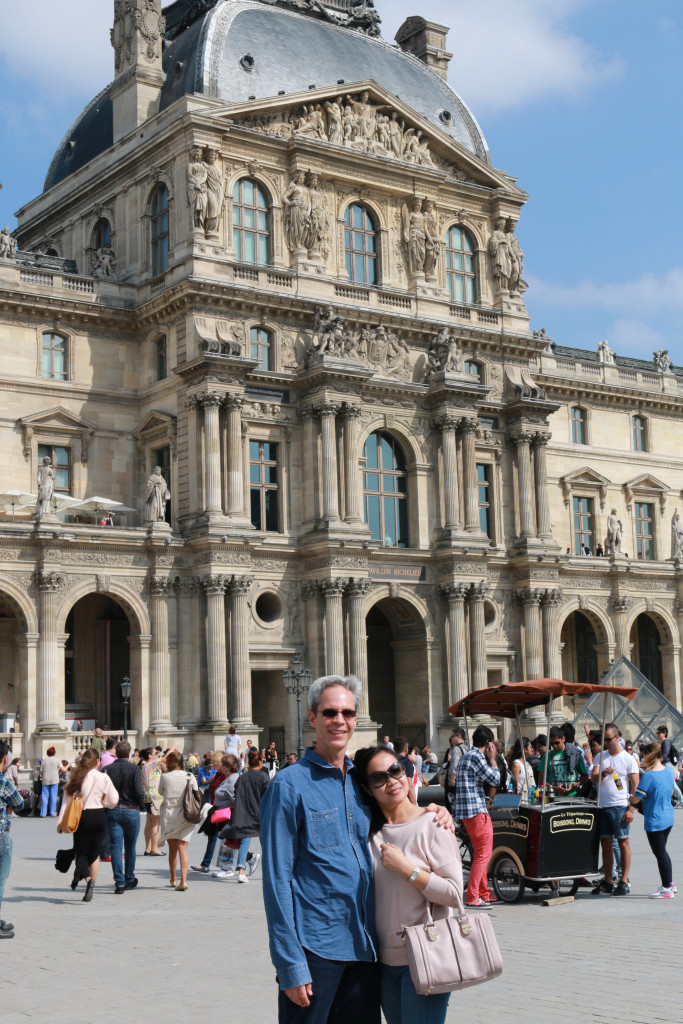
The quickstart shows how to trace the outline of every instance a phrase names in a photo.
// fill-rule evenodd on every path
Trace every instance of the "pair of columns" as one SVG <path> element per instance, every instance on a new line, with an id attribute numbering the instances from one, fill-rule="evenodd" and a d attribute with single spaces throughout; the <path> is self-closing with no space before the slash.
<path id="1" fill-rule="evenodd" d="M 546 449 L 549 439 L 548 433 L 520 431 L 508 436 L 509 443 L 516 448 L 518 495 L 518 505 L 520 517 L 520 536 L 525 539 L 533 538 L 548 539 L 552 538 L 548 487 Z M 535 516 L 533 498 L 535 494 Z M 533 472 L 532 469 L 532 451 L 533 453 Z"/>
<path id="2" fill-rule="evenodd" d="M 562 678 L 559 639 L 554 609 L 561 603 L 562 597 L 560 590 L 542 590 L 525 587 L 515 592 L 516 598 L 523 607 L 526 663 L 525 673 L 526 679 Z"/>
<path id="3" fill-rule="evenodd" d="M 226 442 L 228 466 L 227 477 L 227 507 L 224 512 L 230 517 L 242 517 L 244 513 L 244 491 L 242 445 L 242 408 L 245 398 L 239 394 L 222 392 L 215 389 L 205 388 L 193 396 L 192 401 L 203 409 L 204 423 L 204 485 L 203 508 L 207 515 L 223 515 L 221 459 L 220 413 L 221 407 L 227 409 L 226 428 Z"/>
<path id="4" fill-rule="evenodd" d="M 463 528 L 468 532 L 480 532 L 478 485 L 475 444 L 478 421 L 476 417 L 463 417 L 450 412 L 445 412 L 434 419 L 435 426 L 441 431 L 442 439 L 445 509 L 445 521 L 444 525 L 447 530 L 459 530 Z M 457 436 L 459 432 L 462 444 L 464 505 L 464 525 L 461 520 L 460 505 L 460 493 L 457 466 Z"/>
<path id="5" fill-rule="evenodd" d="M 486 688 L 487 682 L 484 602 L 490 591 L 490 587 L 484 580 L 477 583 L 454 583 L 441 586 L 441 591 L 448 604 L 447 621 L 449 648 L 448 675 L 448 700 L 449 706 L 466 696 L 468 692 Z M 465 604 L 466 600 L 469 608 L 469 675 L 468 670 L 467 635 L 465 617 Z"/>
<path id="6" fill-rule="evenodd" d="M 346 594 L 348 604 L 349 656 L 349 672 L 360 680 L 362 689 L 358 712 L 360 721 L 369 720 L 367 647 L 365 601 L 371 587 L 371 582 L 364 578 L 331 578 L 304 585 L 303 593 L 305 597 L 313 596 L 318 589 L 323 595 L 325 603 L 325 624 L 326 674 L 345 675 L 343 598 Z"/>
<path id="7" fill-rule="evenodd" d="M 341 518 L 339 500 L 339 471 L 337 451 L 337 419 L 342 421 L 343 456 L 345 487 L 344 521 L 354 524 L 363 524 L 362 496 L 359 468 L 359 447 L 362 410 L 360 406 L 326 399 L 309 407 L 302 412 L 305 428 L 304 446 L 306 465 L 315 466 L 314 455 L 317 447 L 316 422 L 320 423 L 321 458 L 322 468 L 322 518 L 327 523 L 337 523 Z M 306 511 L 306 519 L 316 518 L 315 508 L 309 507 Z M 315 499 L 311 488 L 310 501 Z"/>

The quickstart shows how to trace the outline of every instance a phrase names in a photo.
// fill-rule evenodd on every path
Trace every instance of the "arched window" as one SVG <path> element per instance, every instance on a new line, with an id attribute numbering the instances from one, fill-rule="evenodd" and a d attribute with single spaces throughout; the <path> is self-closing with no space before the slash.
<path id="1" fill-rule="evenodd" d="M 377 240 L 376 229 L 373 219 L 365 207 L 358 204 L 352 204 L 345 210 L 344 221 L 345 225 L 344 240 L 346 269 L 349 280 L 357 284 L 375 285 L 378 279 L 377 266 Z"/>
<path id="2" fill-rule="evenodd" d="M 109 222 L 106 218 L 100 218 L 96 223 L 93 229 L 91 245 L 93 249 L 98 250 L 105 247 L 109 247 L 111 243 L 111 230 Z"/>
<path id="3" fill-rule="evenodd" d="M 258 183 L 248 178 L 237 180 L 233 189 L 233 244 L 236 254 L 236 259 L 241 262 L 263 265 L 269 264 L 271 260 L 270 243 L 270 217 L 268 196 Z"/>
<path id="4" fill-rule="evenodd" d="M 67 380 L 67 339 L 62 335 L 52 332 L 45 332 L 42 336 L 41 374 L 44 379 Z"/>
<path id="5" fill-rule="evenodd" d="M 466 360 L 464 364 L 465 372 L 466 374 L 470 375 L 478 381 L 480 381 L 482 377 L 482 365 L 472 360 Z"/>
<path id="6" fill-rule="evenodd" d="M 634 415 L 632 418 L 632 427 L 633 451 L 646 452 L 646 418 L 640 415 Z"/>
<path id="7" fill-rule="evenodd" d="M 476 276 L 474 247 L 472 239 L 468 232 L 457 226 L 452 226 L 448 231 L 446 237 L 446 261 L 447 283 L 450 300 L 457 303 L 474 304 L 477 300 Z"/>
<path id="8" fill-rule="evenodd" d="M 271 333 L 263 328 L 253 326 L 250 330 L 250 358 L 257 361 L 260 369 L 265 370 L 270 370 L 273 368 L 272 363 L 272 346 Z"/>
<path id="9" fill-rule="evenodd" d="M 151 234 L 152 256 L 152 273 L 155 278 L 168 268 L 169 234 L 168 192 L 165 185 L 159 184 L 153 193 L 151 205 Z"/>
<path id="10" fill-rule="evenodd" d="M 167 376 L 167 345 L 165 335 L 156 340 L 155 345 L 156 367 L 156 381 L 164 380 Z"/>
<path id="11" fill-rule="evenodd" d="M 368 437 L 363 450 L 363 470 L 364 516 L 374 539 L 380 540 L 385 547 L 408 547 L 408 520 L 407 479 L 404 454 L 400 446 L 390 434 L 377 431 Z"/>
<path id="12" fill-rule="evenodd" d="M 584 445 L 588 443 L 587 432 L 587 416 L 585 410 L 577 406 L 571 408 L 570 416 L 571 422 L 571 439 L 573 443 Z"/>

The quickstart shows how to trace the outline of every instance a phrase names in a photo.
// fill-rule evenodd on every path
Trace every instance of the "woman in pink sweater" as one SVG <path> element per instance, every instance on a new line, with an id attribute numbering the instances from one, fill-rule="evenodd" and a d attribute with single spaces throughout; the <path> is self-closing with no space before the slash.
<path id="1" fill-rule="evenodd" d="M 100 852 L 107 827 L 106 810 L 118 806 L 119 796 L 109 776 L 97 770 L 100 754 L 89 747 L 82 754 L 65 789 L 65 795 L 57 824 L 57 832 L 62 833 L 61 822 L 65 812 L 75 793 L 79 793 L 82 801 L 82 812 L 78 827 L 73 836 L 73 845 L 76 865 L 71 887 L 74 891 L 81 879 L 86 879 L 86 888 L 83 901 L 88 902 L 92 899 L 93 891 L 99 870 Z"/>
<path id="2" fill-rule="evenodd" d="M 444 1024 L 450 994 L 418 995 L 410 978 L 407 953 L 399 935 L 405 926 L 427 923 L 428 903 L 433 905 L 433 919 L 447 917 L 462 898 L 463 885 L 462 868 L 457 842 L 450 831 L 434 827 L 432 816 L 409 799 L 410 784 L 402 764 L 388 747 L 369 747 L 357 751 L 354 760 L 359 779 L 373 809 L 370 840 L 374 868 L 376 927 L 379 946 L 382 1009 L 388 1024 Z"/>

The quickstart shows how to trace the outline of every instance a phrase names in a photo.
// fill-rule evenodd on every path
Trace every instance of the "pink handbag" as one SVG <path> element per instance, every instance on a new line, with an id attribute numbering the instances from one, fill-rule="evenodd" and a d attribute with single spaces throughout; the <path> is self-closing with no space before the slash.
<path id="1" fill-rule="evenodd" d="M 230 820 L 231 816 L 231 807 L 222 808 L 214 811 L 211 818 L 211 824 L 218 824 Z"/>
<path id="2" fill-rule="evenodd" d="M 459 894 L 457 915 L 433 921 L 432 906 L 427 904 L 429 920 L 423 924 L 404 927 L 401 936 L 407 950 L 411 979 L 418 995 L 426 995 L 444 993 L 475 985 L 495 978 L 502 973 L 502 960 L 490 916 L 481 912 L 469 919 Z"/>

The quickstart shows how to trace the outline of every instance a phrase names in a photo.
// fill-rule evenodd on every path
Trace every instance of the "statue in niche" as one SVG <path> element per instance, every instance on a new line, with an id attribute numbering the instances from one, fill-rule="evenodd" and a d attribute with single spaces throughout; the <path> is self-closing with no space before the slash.
<path id="1" fill-rule="evenodd" d="M 311 198 L 309 190 L 305 184 L 305 176 L 303 171 L 299 170 L 295 174 L 282 198 L 283 210 L 284 229 L 288 247 L 291 252 L 303 255 L 307 253 L 306 243 L 310 230 Z"/>
<path id="2" fill-rule="evenodd" d="M 109 246 L 104 246 L 96 250 L 91 276 L 97 279 L 107 279 L 116 280 L 116 273 L 117 260 L 114 250 Z"/>
<path id="3" fill-rule="evenodd" d="M 164 522 L 166 515 L 166 506 L 171 497 L 160 467 L 156 466 L 147 481 L 146 498 L 146 523 Z"/>
<path id="4" fill-rule="evenodd" d="M 671 360 L 669 356 L 668 350 L 658 350 L 653 353 L 653 362 L 656 369 L 661 373 L 667 373 L 671 372 L 672 364 Z"/>
<path id="5" fill-rule="evenodd" d="M 38 470 L 37 477 L 37 497 L 35 514 L 37 518 L 51 513 L 51 501 L 54 490 L 55 475 L 50 456 L 45 456 Z"/>
<path id="6" fill-rule="evenodd" d="M 506 237 L 510 260 L 510 272 L 508 288 L 511 295 L 521 294 L 527 289 L 527 285 L 522 278 L 523 264 L 524 254 L 515 233 L 515 222 L 508 219 Z"/>
<path id="7" fill-rule="evenodd" d="M 607 340 L 601 340 L 598 344 L 598 359 L 601 363 L 610 364 L 615 364 L 615 352 L 611 349 Z"/>
<path id="8" fill-rule="evenodd" d="M 206 190 L 206 203 L 204 227 L 207 235 L 216 233 L 225 198 L 225 188 L 222 173 L 216 165 L 216 151 L 208 147 L 205 156 Z"/>
<path id="9" fill-rule="evenodd" d="M 307 184 L 309 196 L 309 217 L 308 232 L 304 243 L 308 251 L 308 256 L 313 259 L 319 258 L 322 245 L 329 236 L 331 226 L 321 189 L 319 187 L 319 174 L 309 171 L 307 179 Z"/>
<path id="10" fill-rule="evenodd" d="M 621 553 L 623 530 L 623 526 L 621 521 L 618 517 L 616 508 L 612 508 L 607 520 L 607 533 L 604 546 L 605 556 L 618 554 Z"/>
<path id="11" fill-rule="evenodd" d="M 412 201 L 410 210 L 407 204 L 402 205 L 402 235 L 407 257 L 407 262 L 409 274 L 412 278 L 423 278 L 426 250 L 425 218 L 422 209 L 422 203 L 419 197 L 415 196 Z"/>
<path id="12" fill-rule="evenodd" d="M 16 250 L 16 239 L 11 235 L 9 227 L 6 225 L 0 233 L 0 258 L 9 259 L 14 258 Z"/>
<path id="13" fill-rule="evenodd" d="M 207 168 L 201 158 L 202 154 L 200 147 L 194 146 L 191 150 L 191 157 L 187 172 L 187 195 L 192 214 L 193 228 L 204 231 L 208 199 L 207 194 Z"/>
<path id="14" fill-rule="evenodd" d="M 425 242 L 424 274 L 427 281 L 436 281 L 436 269 L 440 251 L 440 242 L 438 224 L 434 209 L 434 203 L 426 198 L 423 203 Z"/>
<path id="15" fill-rule="evenodd" d="M 679 514 L 678 509 L 675 509 L 672 519 L 671 546 L 671 558 L 678 558 L 683 556 L 683 522 Z"/>
<path id="16" fill-rule="evenodd" d="M 494 223 L 494 230 L 488 240 L 488 251 L 491 257 L 493 266 L 493 275 L 496 280 L 499 290 L 507 292 L 512 271 L 512 267 L 508 239 L 504 231 L 505 221 L 499 217 Z"/>

